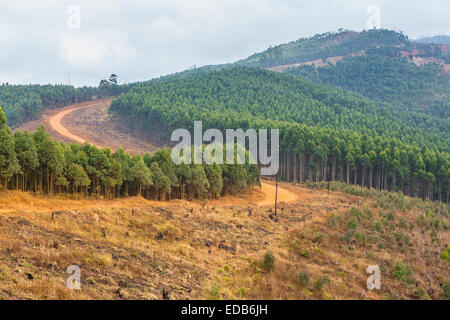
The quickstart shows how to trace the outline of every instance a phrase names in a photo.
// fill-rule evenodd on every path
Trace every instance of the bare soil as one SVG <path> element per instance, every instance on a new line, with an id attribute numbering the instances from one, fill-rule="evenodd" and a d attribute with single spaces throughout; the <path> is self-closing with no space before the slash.
<path id="1" fill-rule="evenodd" d="M 101 99 L 72 105 L 56 110 L 48 109 L 40 119 L 26 123 L 13 131 L 35 131 L 40 125 L 44 125 L 51 136 L 55 139 L 69 143 L 74 142 L 82 144 L 86 142 L 102 147 L 107 147 L 113 150 L 122 147 L 128 152 L 132 154 L 143 153 L 147 152 L 151 153 L 158 149 L 158 146 L 141 138 L 137 138 L 131 133 L 126 132 L 126 130 L 118 130 L 115 123 L 109 119 L 108 113 L 108 109 L 112 99 Z"/>

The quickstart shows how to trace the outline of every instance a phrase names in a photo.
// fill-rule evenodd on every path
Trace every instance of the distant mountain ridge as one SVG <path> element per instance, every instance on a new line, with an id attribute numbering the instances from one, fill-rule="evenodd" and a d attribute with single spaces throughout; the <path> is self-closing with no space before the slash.
<path id="1" fill-rule="evenodd" d="M 420 58 L 435 58 L 440 64 L 450 64 L 450 48 L 439 44 L 422 43 L 417 41 L 412 41 L 403 33 L 385 29 L 376 29 L 359 32 L 341 29 L 336 32 L 328 32 L 274 46 L 270 46 L 268 49 L 232 63 L 213 65 L 207 65 L 160 77 L 164 78 L 186 74 L 216 70 L 238 66 L 266 68 L 277 71 L 281 71 L 296 64 L 323 64 L 334 63 L 350 56 L 378 53 L 387 56 L 403 56 L 408 58 L 412 61 L 413 57 Z"/>
<path id="2" fill-rule="evenodd" d="M 450 45 L 450 36 L 446 35 L 438 35 L 434 36 L 424 37 L 418 39 L 412 40 L 415 42 L 424 43 L 435 44 Z"/>

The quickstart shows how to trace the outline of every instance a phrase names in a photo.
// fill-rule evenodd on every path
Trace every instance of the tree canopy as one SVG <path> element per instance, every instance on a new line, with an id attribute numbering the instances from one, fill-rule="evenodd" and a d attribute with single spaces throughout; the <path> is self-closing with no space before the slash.
<path id="1" fill-rule="evenodd" d="M 304 182 L 308 180 L 340 180 L 369 187 L 400 190 L 408 194 L 436 199 L 447 199 L 449 187 L 449 120 L 410 110 L 399 104 L 380 103 L 326 84 L 318 84 L 296 76 L 254 68 L 238 67 L 162 79 L 131 89 L 128 93 L 120 96 L 111 104 L 110 112 L 125 124 L 129 119 L 135 130 L 159 135 L 167 140 L 171 131 L 178 128 L 192 129 L 194 120 L 202 120 L 204 130 L 211 128 L 223 129 L 234 128 L 280 128 L 281 176 L 287 180 Z M 240 175 L 239 168 L 224 168 L 223 179 L 225 188 L 237 184 L 233 179 Z M 232 171 L 231 177 L 227 177 L 228 169 Z M 181 176 L 186 181 L 193 178 Z"/>
<path id="2" fill-rule="evenodd" d="M 255 165 L 231 165 L 231 167 L 240 166 L 239 176 L 234 177 L 231 172 L 226 173 L 222 165 L 175 165 L 171 160 L 171 150 L 164 148 L 152 154 L 130 156 L 121 148 L 114 152 L 107 148 L 101 149 L 87 143 L 82 145 L 59 143 L 52 139 L 41 125 L 34 133 L 22 132 L 11 133 L 10 129 L 6 124 L 6 118 L 0 107 L 0 189 L 14 189 L 48 194 L 64 192 L 96 197 L 142 196 L 149 199 L 196 198 L 215 198 L 223 194 L 243 192 L 252 186 L 259 184 L 259 173 Z M 236 187 L 224 184 L 224 178 L 237 180 Z"/>

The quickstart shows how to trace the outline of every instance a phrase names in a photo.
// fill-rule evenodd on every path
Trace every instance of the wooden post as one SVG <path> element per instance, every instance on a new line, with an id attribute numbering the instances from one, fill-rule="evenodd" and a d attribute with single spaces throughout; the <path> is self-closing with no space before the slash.
<path id="1" fill-rule="evenodd" d="M 275 206 L 274 215 L 277 216 L 277 198 L 278 182 L 278 173 L 276 176 L 276 186 L 275 201 Z"/>

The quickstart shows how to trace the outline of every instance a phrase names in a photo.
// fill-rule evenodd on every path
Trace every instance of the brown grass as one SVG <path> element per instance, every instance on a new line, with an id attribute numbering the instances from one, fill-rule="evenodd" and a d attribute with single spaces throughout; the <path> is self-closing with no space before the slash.
<path id="1" fill-rule="evenodd" d="M 329 197 L 325 191 L 280 183 L 281 187 L 297 199 L 291 203 L 280 202 L 277 223 L 269 218 L 271 207 L 257 204 L 264 200 L 264 192 L 256 189 L 238 198 L 232 197 L 211 201 L 182 201 L 158 202 L 137 198 L 110 200 L 74 200 L 66 196 L 49 197 L 18 192 L 0 193 L 0 298 L 9 299 L 162 299 L 162 289 L 168 290 L 171 299 L 350 299 L 415 298 L 418 288 L 428 291 L 431 298 L 438 298 L 441 282 L 448 281 L 449 265 L 439 255 L 449 238 L 447 217 L 440 215 L 430 216 L 436 205 L 408 200 L 413 204 L 406 210 L 381 208 L 379 203 L 391 203 L 381 199 L 369 199 L 332 192 Z M 374 214 L 360 223 L 358 231 L 366 234 L 366 244 L 344 242 L 349 211 L 353 206 L 362 210 L 368 209 Z M 383 265 L 382 291 L 368 291 L 365 286 L 367 266 L 372 264 Z M 82 290 L 68 290 L 64 284 L 68 276 L 65 269 L 72 264 L 80 265 L 82 272 Z M 399 259 L 412 267 L 414 281 L 406 283 L 392 279 L 392 268 Z M 367 240 L 373 232 L 371 223 L 383 219 L 387 221 L 383 235 L 387 239 L 385 248 L 379 248 L 377 242 Z M 428 228 L 418 226 L 418 216 L 427 211 L 430 219 L 440 219 L 440 226 L 433 241 Z M 267 251 L 273 252 L 275 259 L 274 269 L 269 272 L 260 265 Z M 408 246 L 394 239 L 399 233 L 408 234 L 413 241 Z M 309 285 L 300 285 L 297 280 L 299 272 L 308 274 Z M 395 212 L 393 220 L 386 220 L 389 212 Z M 55 219 L 51 219 L 51 212 L 56 212 Z M 250 217 L 248 213 L 249 205 L 253 211 Z M 405 229 L 404 222 L 412 226 Z"/>

